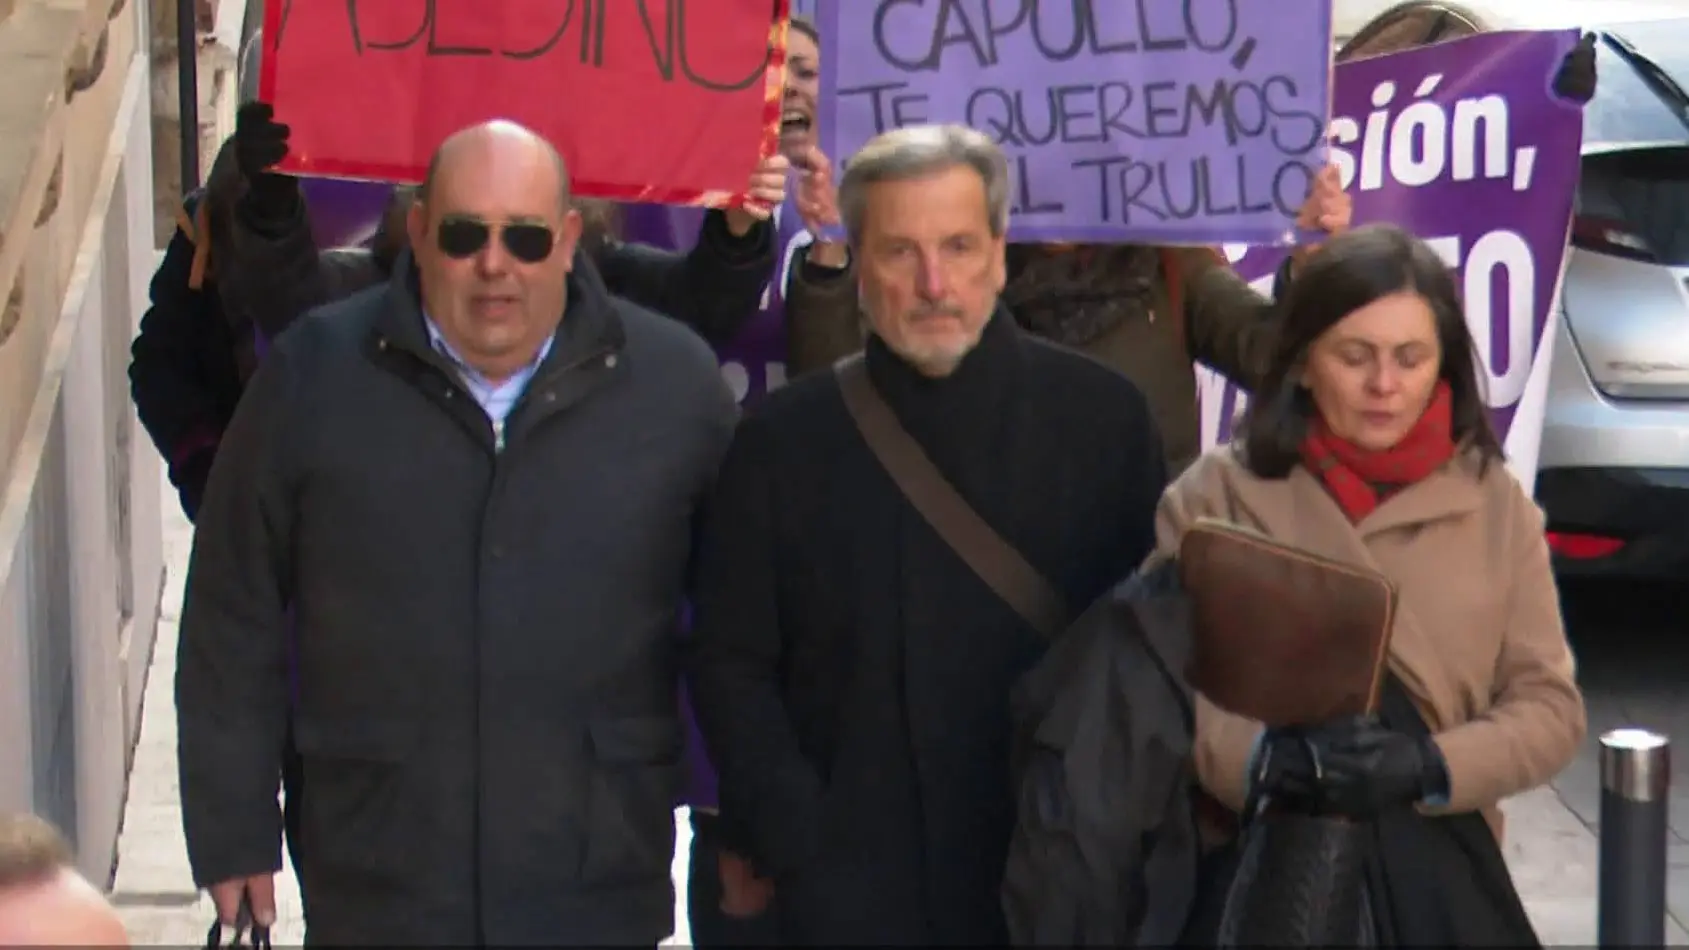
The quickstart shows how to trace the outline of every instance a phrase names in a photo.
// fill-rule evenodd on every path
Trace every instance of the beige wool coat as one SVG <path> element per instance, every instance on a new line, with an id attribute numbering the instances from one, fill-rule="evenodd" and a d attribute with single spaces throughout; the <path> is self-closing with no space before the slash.
<path id="1" fill-rule="evenodd" d="M 1504 831 L 1498 802 L 1549 781 L 1572 760 L 1586 733 L 1586 716 L 1552 576 L 1541 511 L 1500 461 L 1482 473 L 1474 455 L 1460 455 L 1437 472 L 1387 500 L 1357 525 L 1352 524 L 1317 478 L 1299 466 L 1284 480 L 1262 480 L 1246 470 L 1231 450 L 1224 447 L 1205 454 L 1166 491 L 1157 515 L 1158 557 L 1175 553 L 1185 530 L 1199 517 L 1218 517 L 1328 558 L 1381 571 L 1398 585 L 1399 601 L 1388 661 L 1435 735 L 1450 772 L 1450 800 L 1442 812 L 1482 811 L 1499 839 Z M 1261 724 L 1220 710 L 1198 696 L 1195 766 L 1205 790 L 1234 811 L 1242 810 L 1247 768 Z"/>

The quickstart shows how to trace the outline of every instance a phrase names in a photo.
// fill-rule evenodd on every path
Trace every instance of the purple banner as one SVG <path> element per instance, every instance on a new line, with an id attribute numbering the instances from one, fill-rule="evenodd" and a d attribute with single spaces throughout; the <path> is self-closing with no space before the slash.
<path id="1" fill-rule="evenodd" d="M 871 137 L 890 128 L 930 122 L 964 123 L 990 135 L 1009 154 L 1013 176 L 1011 235 L 1014 240 L 1210 244 L 1228 241 L 1265 245 L 1293 244 L 1293 221 L 1324 155 L 1331 45 L 1329 0 L 1077 0 L 1057 3 L 1035 0 L 838 0 L 815 4 L 829 53 L 822 64 L 820 133 L 823 149 L 838 162 L 853 154 Z"/>
<path id="2" fill-rule="evenodd" d="M 393 184 L 381 182 L 318 178 L 301 178 L 301 185 L 310 214 L 313 234 L 318 246 L 324 248 L 347 247 L 361 245 L 375 233 L 393 192 Z"/>
<path id="3" fill-rule="evenodd" d="M 761 307 L 747 322 L 737 337 L 717 348 L 723 375 L 741 404 L 751 403 L 786 382 L 785 294 L 798 250 L 811 242 L 811 236 L 804 229 L 791 202 L 786 202 L 776 210 L 778 258 L 773 282 L 764 290 Z M 625 205 L 622 228 L 624 239 L 670 250 L 687 251 L 696 243 L 704 211 L 698 208 L 649 204 Z"/>
<path id="4" fill-rule="evenodd" d="M 1481 380 L 1512 465 L 1529 484 L 1534 471 L 1542 418 L 1550 315 L 1554 313 L 1578 173 L 1582 134 L 1581 109 L 1553 95 L 1550 84 L 1560 62 L 1577 40 L 1577 31 L 1493 33 L 1341 65 L 1336 70 L 1330 154 L 1354 200 L 1354 222 L 1393 221 L 1435 246 L 1456 271 L 1475 339 Z M 1204 444 L 1227 441 L 1243 399 L 1234 386 L 1207 370 L 1201 370 Z M 1266 291 L 1286 251 L 1258 247 L 1243 253 L 1227 249 L 1240 273 Z"/>

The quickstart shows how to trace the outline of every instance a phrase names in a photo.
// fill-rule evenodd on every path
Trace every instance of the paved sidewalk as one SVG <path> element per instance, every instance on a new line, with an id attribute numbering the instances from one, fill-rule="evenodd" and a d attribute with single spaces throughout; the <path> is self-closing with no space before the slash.
<path id="1" fill-rule="evenodd" d="M 196 892 L 189 873 L 181 833 L 175 753 L 176 732 L 172 690 L 182 583 L 191 542 L 191 527 L 180 517 L 174 493 L 166 489 L 166 540 L 169 574 L 158 639 L 147 686 L 142 731 L 132 773 L 113 896 L 137 945 L 201 946 L 212 916 L 209 900 Z M 1593 833 L 1550 787 L 1507 801 L 1507 859 L 1545 945 L 1591 945 L 1595 943 L 1597 843 Z M 303 935 L 298 895 L 289 869 L 278 880 L 280 920 L 272 935 L 275 945 L 299 946 Z M 675 874 L 678 895 L 684 895 L 685 858 L 690 838 L 684 821 L 679 822 Z M 679 931 L 668 944 L 687 945 L 683 899 L 675 911 Z M 1671 921 L 1667 939 L 1672 945 L 1689 946 L 1689 932 Z"/>

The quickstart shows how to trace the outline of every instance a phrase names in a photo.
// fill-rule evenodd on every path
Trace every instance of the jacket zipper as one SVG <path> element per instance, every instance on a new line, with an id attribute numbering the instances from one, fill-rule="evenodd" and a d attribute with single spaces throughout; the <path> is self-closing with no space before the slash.
<path id="1" fill-rule="evenodd" d="M 537 377 L 531 381 L 505 419 L 515 414 L 527 401 L 530 393 L 540 386 L 548 385 L 569 372 L 596 360 L 602 360 L 608 355 L 613 355 L 613 349 L 607 347 L 585 355 L 566 364 L 548 371 L 543 378 Z M 506 445 L 506 420 L 491 421 L 494 440 L 493 447 L 495 456 L 502 454 Z"/>

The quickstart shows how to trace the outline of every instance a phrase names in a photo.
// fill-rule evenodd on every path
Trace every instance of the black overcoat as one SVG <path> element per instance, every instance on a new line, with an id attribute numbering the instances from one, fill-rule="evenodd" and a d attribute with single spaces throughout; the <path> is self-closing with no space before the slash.
<path id="1" fill-rule="evenodd" d="M 758 865 L 776 877 L 783 936 L 790 944 L 993 945 L 1007 940 L 999 892 L 1014 815 L 1009 762 L 1011 687 L 1045 650 L 1045 642 L 967 568 L 902 496 L 855 429 L 832 375 L 821 372 L 772 393 L 739 427 L 706 513 L 696 604 L 695 703 L 712 757 L 722 775 L 722 812 Z M 873 338 L 865 354 L 871 378 L 912 435 L 976 510 L 1081 609 L 1137 565 L 1153 545 L 1153 512 L 1165 478 L 1159 443 L 1142 394 L 1124 377 L 1082 355 L 1027 337 L 1001 309 L 954 374 L 940 381 L 921 377 Z"/>

